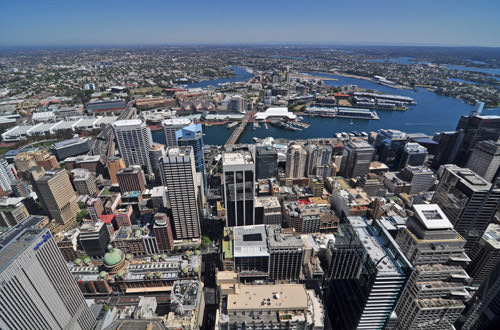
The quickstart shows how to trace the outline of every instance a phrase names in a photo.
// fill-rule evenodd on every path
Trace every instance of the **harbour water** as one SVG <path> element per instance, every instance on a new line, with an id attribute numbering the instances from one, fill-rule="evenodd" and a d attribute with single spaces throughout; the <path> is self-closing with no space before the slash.
<path id="1" fill-rule="evenodd" d="M 439 95 L 421 88 L 415 90 L 401 90 L 378 84 L 372 81 L 326 74 L 314 73 L 315 76 L 333 77 L 339 79 L 335 81 L 325 81 L 325 85 L 338 86 L 353 84 L 366 89 L 370 89 L 390 94 L 402 95 L 411 97 L 416 101 L 417 105 L 410 105 L 408 111 L 390 111 L 376 110 L 381 120 L 369 120 L 338 118 L 329 118 L 305 116 L 303 121 L 312 125 L 308 128 L 300 131 L 293 131 L 282 129 L 269 125 L 267 129 L 262 125 L 254 130 L 252 125 L 248 125 L 240 138 L 239 143 L 253 143 L 253 137 L 263 138 L 270 136 L 275 138 L 296 139 L 303 139 L 325 137 L 331 137 L 338 132 L 363 131 L 367 132 L 385 128 L 397 129 L 411 133 L 423 133 L 432 135 L 436 132 L 454 130 L 461 115 L 468 114 L 474 107 L 454 98 Z M 224 144 L 233 130 L 223 125 L 203 127 L 205 144 L 220 145 Z M 248 79 L 250 74 L 242 68 L 235 68 L 234 72 L 239 76 L 226 79 L 237 81 Z M 157 142 L 163 142 L 163 135 L 161 131 L 154 131 L 153 140 Z M 500 109 L 484 110 L 483 114 L 500 115 Z M 205 81 L 207 86 L 225 82 L 223 78 L 212 81 Z"/>

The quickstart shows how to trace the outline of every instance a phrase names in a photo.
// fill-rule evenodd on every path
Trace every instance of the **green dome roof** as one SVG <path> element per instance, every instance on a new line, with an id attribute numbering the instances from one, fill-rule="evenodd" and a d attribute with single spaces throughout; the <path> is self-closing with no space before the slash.
<path id="1" fill-rule="evenodd" d="M 100 278 L 105 278 L 107 276 L 107 272 L 105 271 L 101 271 L 99 275 Z"/>
<path id="2" fill-rule="evenodd" d="M 117 264 L 122 260 L 123 256 L 123 254 L 121 250 L 117 248 L 114 248 L 108 252 L 104 255 L 104 264 L 111 267 L 116 265 Z"/>

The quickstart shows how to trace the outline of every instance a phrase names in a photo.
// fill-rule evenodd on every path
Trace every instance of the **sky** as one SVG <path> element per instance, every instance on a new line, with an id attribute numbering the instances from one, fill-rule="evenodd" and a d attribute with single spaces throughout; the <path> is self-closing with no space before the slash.
<path id="1" fill-rule="evenodd" d="M 408 45 L 500 46 L 500 1 L 496 0 L 373 0 L 369 1 L 351 0 L 303 1 L 287 0 L 252 0 L 248 1 L 204 0 L 173 1 L 165 0 L 103 0 L 99 1 L 61 0 L 2 0 L 0 6 L 0 47 L 21 46 L 42 46 L 192 44 L 361 44 Z"/>

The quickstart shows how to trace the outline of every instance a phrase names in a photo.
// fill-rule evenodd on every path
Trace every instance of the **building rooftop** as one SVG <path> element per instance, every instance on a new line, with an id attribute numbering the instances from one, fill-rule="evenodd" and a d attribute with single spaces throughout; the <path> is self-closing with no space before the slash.
<path id="1" fill-rule="evenodd" d="M 489 244 L 492 248 L 496 249 L 500 249 L 500 225 L 499 225 L 495 223 L 490 223 L 492 224 L 489 224 L 482 237 L 482 241 L 483 240 Z"/>
<path id="2" fill-rule="evenodd" d="M 142 120 L 138 119 L 129 119 L 125 120 L 119 120 L 114 122 L 113 125 L 115 127 L 121 127 L 134 126 L 138 126 L 142 124 L 143 122 Z"/>
<path id="3" fill-rule="evenodd" d="M 304 244 L 300 236 L 298 235 L 294 235 L 290 232 L 286 232 L 279 226 L 272 226 L 267 226 L 268 238 L 269 248 L 294 248 L 300 250 L 303 248 Z"/>
<path id="4" fill-rule="evenodd" d="M 229 151 L 223 152 L 223 166 L 232 165 L 242 165 L 253 164 L 254 162 L 253 158 L 250 152 L 246 150 L 241 150 L 239 151 Z"/>
<path id="5" fill-rule="evenodd" d="M 234 257 L 266 256 L 269 256 L 269 253 L 267 245 L 267 234 L 266 230 L 265 225 L 255 225 L 251 226 L 241 226 L 233 228 L 234 244 Z"/>
<path id="6" fill-rule="evenodd" d="M 66 147 L 77 144 L 85 142 L 89 141 L 88 140 L 88 138 L 73 138 L 68 140 L 67 140 L 54 143 L 53 145 L 52 143 L 52 148 L 56 149 Z"/>
<path id="7" fill-rule="evenodd" d="M 453 229 L 453 226 L 439 206 L 436 204 L 418 204 L 413 206 L 416 216 L 424 226 L 428 229 Z"/>
<path id="8" fill-rule="evenodd" d="M 285 284 L 263 285 L 241 285 L 240 283 L 238 293 L 228 295 L 227 302 L 227 309 L 229 313 L 232 310 L 264 310 L 268 309 L 273 310 L 306 310 L 308 306 L 308 301 L 305 286 L 302 284 Z"/>
<path id="9" fill-rule="evenodd" d="M 7 240 L 3 240 L 1 244 L 0 255 L 0 274 L 5 269 L 27 248 L 37 241 L 41 241 L 37 244 L 41 244 L 51 237 L 50 232 L 46 229 L 31 229 L 27 226 L 23 226 L 20 230 L 8 236 Z M 35 245 L 34 249 L 36 250 L 39 245 Z"/>
<path id="10" fill-rule="evenodd" d="M 396 262 L 392 253 L 390 253 L 387 247 L 387 239 L 391 240 L 390 235 L 383 238 L 371 228 L 372 222 L 369 223 L 365 218 L 357 216 L 349 216 L 348 220 L 357 235 L 367 254 L 371 259 L 373 263 L 377 266 L 378 273 L 383 275 L 396 276 L 403 275 L 404 273 L 400 266 L 400 261 Z M 404 259 L 404 263 L 409 266 L 410 263 L 401 252 L 397 259 Z M 397 246 L 397 245 L 394 241 L 394 245 Z"/>
<path id="11" fill-rule="evenodd" d="M 189 125 L 193 122 L 190 119 L 186 118 L 174 118 L 170 119 L 167 119 L 163 121 L 162 120 L 162 125 L 165 126 L 170 126 L 185 125 Z"/>

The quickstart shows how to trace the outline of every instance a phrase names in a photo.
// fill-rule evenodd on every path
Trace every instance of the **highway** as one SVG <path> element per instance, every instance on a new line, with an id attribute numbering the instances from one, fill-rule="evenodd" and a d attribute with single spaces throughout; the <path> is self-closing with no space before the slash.
<path id="1" fill-rule="evenodd" d="M 94 141 L 94 143 L 89 153 L 91 155 L 101 155 L 102 160 L 106 164 L 109 157 L 112 157 L 114 154 L 113 130 L 111 124 L 108 124 L 101 132 Z M 120 114 L 117 120 L 129 119 L 135 115 L 135 99 L 128 102 L 125 110 Z"/>

